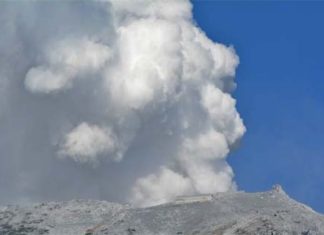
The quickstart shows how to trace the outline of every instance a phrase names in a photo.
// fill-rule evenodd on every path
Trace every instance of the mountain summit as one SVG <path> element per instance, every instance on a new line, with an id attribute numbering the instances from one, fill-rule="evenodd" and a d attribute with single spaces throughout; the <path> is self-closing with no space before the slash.
<path id="1" fill-rule="evenodd" d="M 236 192 L 219 193 L 211 195 L 203 195 L 180 197 L 169 203 L 147 208 L 134 208 L 130 206 L 101 201 L 83 200 L 75 200 L 67 202 L 53 202 L 37 204 L 26 206 L 8 206 L 0 208 L 0 235 L 18 235 L 29 234 L 38 235 L 42 234 L 59 235 L 97 235 L 101 234 L 118 235 L 191 235 L 206 234 L 215 235 L 248 234 L 279 235 L 283 234 L 316 235 L 324 234 L 324 216 L 317 213 L 308 207 L 291 199 L 278 184 L 271 191 L 254 193 Z"/>

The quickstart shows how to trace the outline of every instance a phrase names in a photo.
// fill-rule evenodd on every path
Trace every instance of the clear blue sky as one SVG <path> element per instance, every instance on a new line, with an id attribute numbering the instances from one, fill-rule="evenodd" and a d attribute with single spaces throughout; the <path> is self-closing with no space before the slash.
<path id="1" fill-rule="evenodd" d="M 238 109 L 247 127 L 247 132 L 239 148 L 229 157 L 229 161 L 234 169 L 236 176 L 236 181 L 240 189 L 247 191 L 258 191 L 270 189 L 273 184 L 279 183 L 291 197 L 309 205 L 318 211 L 324 213 L 324 26 L 324 2 L 307 2 L 295 1 L 274 2 L 266 1 L 261 2 L 253 1 L 201 1 L 194 1 L 194 17 L 199 26 L 214 40 L 228 45 L 233 44 L 240 58 L 240 64 L 237 73 L 237 78 L 238 87 L 234 95 L 238 101 Z"/>

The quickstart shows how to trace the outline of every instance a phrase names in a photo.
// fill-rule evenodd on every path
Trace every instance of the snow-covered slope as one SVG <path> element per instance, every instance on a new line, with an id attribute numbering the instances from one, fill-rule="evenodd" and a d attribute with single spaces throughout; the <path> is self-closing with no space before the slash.
<path id="1" fill-rule="evenodd" d="M 0 209 L 0 235 L 45 234 L 63 235 L 67 234 L 80 235 L 91 234 L 128 235 L 132 234 L 147 235 L 180 235 L 209 234 L 214 235 L 229 234 L 267 234 L 271 235 L 288 234 L 304 235 L 319 234 L 324 234 L 324 217 L 308 207 L 289 198 L 279 187 L 270 191 L 258 193 L 230 192 L 201 197 L 183 198 L 174 202 L 148 208 L 135 208 L 107 202 L 80 200 L 61 203 L 44 203 L 26 207 L 8 206 Z"/>

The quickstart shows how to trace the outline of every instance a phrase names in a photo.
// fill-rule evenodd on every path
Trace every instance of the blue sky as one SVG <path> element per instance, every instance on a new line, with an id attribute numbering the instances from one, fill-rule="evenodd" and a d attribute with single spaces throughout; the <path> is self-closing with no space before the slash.
<path id="1" fill-rule="evenodd" d="M 324 2 L 316 2 L 286 1 L 282 2 L 232 1 L 194 1 L 194 17 L 197 23 L 211 39 L 228 45 L 233 44 L 240 58 L 240 64 L 237 73 L 237 78 L 238 87 L 234 94 L 238 101 L 237 106 L 247 128 L 247 132 L 239 149 L 229 156 L 229 161 L 235 171 L 237 183 L 240 189 L 247 191 L 263 191 L 271 188 L 273 184 L 279 183 L 291 197 L 309 205 L 320 212 L 324 213 L 324 31 L 323 27 L 324 17 Z"/>

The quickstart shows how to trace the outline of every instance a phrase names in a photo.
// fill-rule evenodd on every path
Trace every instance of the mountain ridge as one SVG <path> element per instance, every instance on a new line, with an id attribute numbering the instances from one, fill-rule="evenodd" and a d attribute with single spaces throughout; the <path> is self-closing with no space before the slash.
<path id="1" fill-rule="evenodd" d="M 43 234 L 58 235 L 100 235 L 104 234 L 117 235 L 170 235 L 174 234 L 193 235 L 203 234 L 218 235 L 227 235 L 234 234 L 245 235 L 252 234 L 277 235 L 281 234 L 324 235 L 324 216 L 316 212 L 311 208 L 292 199 L 284 192 L 280 186 L 275 186 L 271 191 L 253 193 L 239 192 L 231 192 L 182 197 L 171 202 L 151 207 L 141 208 L 136 208 L 129 205 L 92 200 L 74 200 L 66 202 L 58 202 L 40 203 L 27 206 L 12 206 L 0 207 L 0 235 L 21 235 L 26 234 L 39 235 Z"/>

